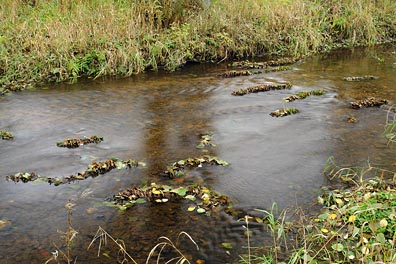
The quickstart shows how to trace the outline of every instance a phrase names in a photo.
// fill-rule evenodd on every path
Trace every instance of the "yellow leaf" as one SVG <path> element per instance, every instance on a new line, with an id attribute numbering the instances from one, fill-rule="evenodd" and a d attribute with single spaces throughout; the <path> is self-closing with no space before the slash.
<path id="1" fill-rule="evenodd" d="M 331 214 L 329 214 L 328 217 L 329 219 L 333 220 L 337 218 L 337 215 L 333 213 Z"/>
<path id="2" fill-rule="evenodd" d="M 324 228 L 322 228 L 321 231 L 323 233 L 328 233 L 329 232 L 328 229 Z"/>
<path id="3" fill-rule="evenodd" d="M 315 218 L 314 221 L 315 222 L 319 222 L 322 221 L 318 218 Z"/>
<path id="4" fill-rule="evenodd" d="M 190 212 L 195 210 L 196 207 L 194 206 L 190 206 L 187 210 Z"/>
<path id="5" fill-rule="evenodd" d="M 349 222 L 353 223 L 356 219 L 356 216 L 355 215 L 351 215 L 348 220 L 348 222 Z"/>
<path id="6" fill-rule="evenodd" d="M 338 198 L 335 200 L 337 204 L 341 206 L 342 205 L 345 203 L 339 198 Z"/>
<path id="7" fill-rule="evenodd" d="M 152 192 L 152 194 L 158 195 L 161 194 L 161 191 L 159 191 L 155 189 L 153 189 Z"/>

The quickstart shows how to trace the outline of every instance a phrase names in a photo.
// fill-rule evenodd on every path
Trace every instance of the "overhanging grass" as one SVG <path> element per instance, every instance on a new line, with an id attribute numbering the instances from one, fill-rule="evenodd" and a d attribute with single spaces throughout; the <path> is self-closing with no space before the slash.
<path id="1" fill-rule="evenodd" d="M 390 0 L 378 1 L 363 0 L 335 1 L 299 0 L 294 1 L 254 0 L 245 0 L 243 6 L 238 0 L 179 0 L 175 1 L 141 0 L 122 1 L 118 0 L 65 1 L 47 0 L 26 1 L 3 0 L 0 12 L 0 89 L 20 89 L 22 84 L 49 81 L 75 80 L 82 75 L 91 77 L 113 75 L 129 76 L 146 70 L 163 68 L 172 71 L 189 61 L 218 61 L 225 58 L 229 58 L 264 55 L 287 55 L 298 56 L 330 49 L 341 45 L 345 46 L 368 45 L 392 40 L 396 31 L 396 2 Z"/>

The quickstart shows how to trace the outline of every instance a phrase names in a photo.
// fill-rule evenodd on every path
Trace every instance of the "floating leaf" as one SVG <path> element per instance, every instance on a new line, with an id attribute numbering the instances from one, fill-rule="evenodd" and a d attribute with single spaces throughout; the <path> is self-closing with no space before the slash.
<path id="1" fill-rule="evenodd" d="M 206 212 L 207 211 L 203 208 L 198 208 L 197 211 L 197 213 L 201 214 Z"/>
<path id="2" fill-rule="evenodd" d="M 186 195 L 187 189 L 184 187 L 179 187 L 179 188 L 171 190 L 171 192 L 175 193 L 182 197 L 184 197 Z"/>
<path id="3" fill-rule="evenodd" d="M 187 195 L 183 198 L 193 201 L 197 200 L 196 199 L 196 197 L 192 195 Z"/>
<path id="4" fill-rule="evenodd" d="M 116 164 L 116 168 L 118 169 L 122 169 L 126 167 L 126 164 L 125 163 L 121 161 L 117 161 Z"/>
<path id="5" fill-rule="evenodd" d="M 136 204 L 142 204 L 148 202 L 143 198 L 139 198 L 134 201 Z"/>
<path id="6" fill-rule="evenodd" d="M 189 206 L 187 210 L 190 211 L 188 212 L 194 211 L 196 207 L 194 206 L 190 206 L 190 208 Z"/>
<path id="7" fill-rule="evenodd" d="M 220 244 L 222 245 L 222 247 L 226 249 L 232 249 L 233 247 L 230 243 L 224 242 Z"/>

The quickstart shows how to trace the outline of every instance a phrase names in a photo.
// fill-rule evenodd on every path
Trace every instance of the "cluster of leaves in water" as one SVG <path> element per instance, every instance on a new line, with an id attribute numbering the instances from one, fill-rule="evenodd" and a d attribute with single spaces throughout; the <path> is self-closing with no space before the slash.
<path id="1" fill-rule="evenodd" d="M 16 182 L 20 182 L 20 181 L 25 183 L 28 182 L 37 180 L 39 177 L 39 175 L 33 172 L 30 173 L 26 172 L 20 172 L 14 175 L 7 176 L 6 179 L 10 181 Z"/>
<path id="2" fill-rule="evenodd" d="M 248 76 L 253 74 L 252 72 L 247 70 L 239 71 L 231 70 L 233 71 L 228 71 L 221 74 L 218 76 L 225 78 L 231 78 L 241 76 Z"/>
<path id="3" fill-rule="evenodd" d="M 205 213 L 209 216 L 212 211 L 221 206 L 225 206 L 229 205 L 230 201 L 228 197 L 217 193 L 201 185 L 192 185 L 177 187 L 152 183 L 153 184 L 147 186 L 130 188 L 121 192 L 114 196 L 114 200 L 119 209 L 126 210 L 136 204 L 148 202 L 161 203 L 183 199 L 191 201 L 193 204 L 188 207 L 186 211 L 195 211 L 198 213 Z"/>
<path id="4" fill-rule="evenodd" d="M 275 90 L 290 89 L 292 86 L 292 84 L 288 82 L 286 83 L 281 83 L 263 84 L 251 87 L 241 89 L 233 91 L 231 94 L 235 96 L 242 96 L 250 93 L 267 92 L 265 91 Z"/>
<path id="5" fill-rule="evenodd" d="M 363 76 L 354 76 L 344 77 L 343 80 L 348 81 L 365 81 L 374 80 L 378 78 L 378 77 L 370 75 L 367 75 Z"/>
<path id="6" fill-rule="evenodd" d="M 214 156 L 206 155 L 202 155 L 204 156 L 193 158 L 189 158 L 181 160 L 178 161 L 167 167 L 167 169 L 164 173 L 170 178 L 172 178 L 184 175 L 184 170 L 187 168 L 194 168 L 201 167 L 206 164 L 209 165 L 213 164 L 214 165 L 218 165 L 225 166 L 229 165 L 229 163 Z"/>
<path id="7" fill-rule="evenodd" d="M 47 177 L 41 176 L 33 172 L 29 173 L 25 172 L 20 172 L 14 175 L 7 176 L 7 180 L 15 182 L 19 182 L 21 181 L 25 183 L 27 182 L 34 181 L 39 179 L 47 182 L 56 186 L 63 184 L 86 179 L 89 177 L 95 177 L 101 174 L 104 174 L 114 169 L 133 168 L 131 167 L 145 166 L 145 164 L 131 159 L 125 160 L 121 160 L 113 158 L 102 162 L 92 162 L 85 171 L 77 173 L 76 175 L 72 175 L 65 177 L 61 178 Z"/>
<path id="8" fill-rule="evenodd" d="M 201 149 L 202 149 L 209 146 L 209 147 L 213 147 L 217 146 L 213 143 L 212 142 L 212 134 L 208 133 L 209 134 L 201 134 L 200 137 L 200 143 L 195 147 Z"/>
<path id="9" fill-rule="evenodd" d="M 6 140 L 10 140 L 14 138 L 14 136 L 9 132 L 5 130 L 0 130 L 0 135 L 1 139 Z"/>
<path id="10" fill-rule="evenodd" d="M 299 113 L 299 110 L 297 108 L 293 107 L 289 108 L 285 108 L 279 109 L 270 113 L 271 116 L 274 117 L 282 117 L 290 115 Z"/>
<path id="11" fill-rule="evenodd" d="M 367 98 L 355 101 L 350 103 L 352 108 L 355 109 L 359 109 L 363 107 L 377 107 L 388 103 L 388 101 L 384 99 L 378 99 L 374 97 L 369 97 Z"/>
<path id="12" fill-rule="evenodd" d="M 321 90 L 315 90 L 300 92 L 294 95 L 289 96 L 289 97 L 283 99 L 287 102 L 291 102 L 297 100 L 299 100 L 307 98 L 307 97 L 312 95 L 317 96 L 324 95 L 326 92 L 324 90 L 320 89 Z"/>
<path id="13" fill-rule="evenodd" d="M 234 68 L 249 69 L 262 69 L 270 67 L 278 66 L 282 66 L 289 65 L 295 63 L 300 59 L 296 57 L 293 57 L 289 58 L 280 58 L 276 60 L 272 60 L 261 62 L 252 62 L 248 60 L 234 62 L 228 65 Z"/>
<path id="14" fill-rule="evenodd" d="M 76 138 L 66 139 L 66 140 L 62 142 L 58 142 L 55 144 L 59 147 L 73 148 L 77 148 L 82 145 L 93 143 L 95 143 L 97 144 L 103 141 L 103 137 L 99 137 L 95 135 L 94 135 L 89 138 L 85 138 L 79 139 L 81 138 Z"/>

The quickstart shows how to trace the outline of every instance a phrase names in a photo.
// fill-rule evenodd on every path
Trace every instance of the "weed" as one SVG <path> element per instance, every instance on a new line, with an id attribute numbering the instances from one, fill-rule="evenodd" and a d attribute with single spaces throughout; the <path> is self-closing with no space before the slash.
<path id="1" fill-rule="evenodd" d="M 56 244 L 55 246 L 56 250 L 52 253 L 52 257 L 45 262 L 45 264 L 50 263 L 54 261 L 57 263 L 61 263 L 59 259 L 58 260 L 59 256 L 65 261 L 69 264 L 72 263 L 76 263 L 77 259 L 75 257 L 73 262 L 73 258 L 71 255 L 71 249 L 72 241 L 74 240 L 78 233 L 72 226 L 72 208 L 76 205 L 69 201 L 65 206 L 67 210 L 68 215 L 67 228 L 65 232 L 59 231 L 57 232 L 61 233 L 65 243 L 66 251 L 67 252 L 62 251 Z"/>

